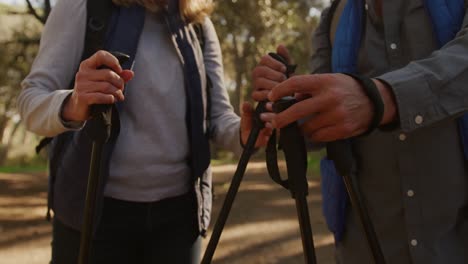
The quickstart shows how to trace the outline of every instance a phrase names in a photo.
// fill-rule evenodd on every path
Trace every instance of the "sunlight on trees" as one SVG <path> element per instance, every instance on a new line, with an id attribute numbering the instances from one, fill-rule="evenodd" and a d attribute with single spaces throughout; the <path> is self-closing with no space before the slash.
<path id="1" fill-rule="evenodd" d="M 250 100 L 251 86 L 251 72 L 261 57 L 269 52 L 275 51 L 278 44 L 283 44 L 287 46 L 295 63 L 299 65 L 298 72 L 308 72 L 308 62 L 312 32 L 318 21 L 321 9 L 327 4 L 328 0 L 299 0 L 295 1 L 277 0 L 215 0 L 216 8 L 212 18 L 219 36 L 224 57 L 226 84 L 230 92 L 231 100 L 237 114 L 242 101 Z M 20 90 L 20 82 L 26 75 L 37 52 L 41 29 L 47 18 L 55 1 L 51 0 L 24 0 L 22 6 L 10 6 L 0 3 L 0 152 L 0 164 L 4 163 L 16 134 L 20 131 L 24 131 L 20 124 L 16 108 L 16 97 Z M 24 141 L 29 137 L 22 135 Z"/>

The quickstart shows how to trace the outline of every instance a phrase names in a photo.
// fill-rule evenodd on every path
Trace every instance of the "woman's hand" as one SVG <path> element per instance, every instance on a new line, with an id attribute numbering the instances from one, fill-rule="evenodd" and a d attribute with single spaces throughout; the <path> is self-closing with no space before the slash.
<path id="1" fill-rule="evenodd" d="M 134 73 L 129 70 L 122 70 L 117 58 L 107 51 L 99 51 L 80 64 L 79 70 L 75 77 L 75 82 L 73 91 L 71 95 L 67 100 L 62 111 L 62 118 L 67 121 L 84 121 L 90 118 L 90 106 L 96 104 L 112 104 L 118 101 L 123 101 L 124 97 L 123 92 L 125 84 L 134 77 Z"/>
<path id="2" fill-rule="evenodd" d="M 255 111 L 250 103 L 247 102 L 243 104 L 242 110 L 241 127 L 241 139 L 243 144 L 246 144 L 251 131 L 253 126 L 254 117 Z M 266 122 L 264 127 L 260 132 L 255 145 L 256 148 L 262 147 L 266 146 L 271 135 L 273 130 L 270 122 Z M 274 114 L 270 113 L 263 113 L 262 116 L 263 117 L 269 116 L 269 120 L 273 118 Z"/>

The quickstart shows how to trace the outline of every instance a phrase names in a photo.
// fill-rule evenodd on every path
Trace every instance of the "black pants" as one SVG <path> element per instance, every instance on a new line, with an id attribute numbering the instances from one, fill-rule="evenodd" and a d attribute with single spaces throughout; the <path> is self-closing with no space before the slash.
<path id="1" fill-rule="evenodd" d="M 95 264 L 131 264 L 176 263 L 184 264 L 199 263 L 201 243 L 197 223 L 197 209 L 194 196 L 189 194 L 152 203 L 129 202 L 108 198 L 104 198 L 102 217 L 97 229 L 92 245 L 90 263 Z M 70 264 L 77 263 L 80 243 L 80 233 L 55 219 L 53 223 L 52 264 Z"/>

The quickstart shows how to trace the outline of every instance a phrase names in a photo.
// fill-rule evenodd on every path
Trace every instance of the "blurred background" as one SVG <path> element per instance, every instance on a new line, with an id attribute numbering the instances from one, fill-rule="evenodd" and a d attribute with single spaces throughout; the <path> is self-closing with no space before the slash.
<path id="1" fill-rule="evenodd" d="M 34 150 L 40 138 L 24 129 L 16 109 L 16 98 L 20 91 L 20 82 L 27 74 L 38 50 L 42 28 L 49 14 L 57 0 L 0 0 L 0 264 L 21 263 L 48 263 L 50 256 L 50 224 L 45 220 L 47 183 L 47 158 L 45 152 L 37 155 Z M 329 0 L 217 0 L 215 12 L 212 16 L 221 43 L 224 59 L 226 84 L 234 110 L 239 114 L 239 107 L 245 101 L 250 101 L 250 74 L 262 55 L 276 49 L 277 44 L 284 44 L 288 47 L 300 73 L 307 73 L 311 38 L 320 16 L 321 10 L 329 4 Z M 294 202 L 287 191 L 276 185 L 269 178 L 265 169 L 263 152 L 259 151 L 251 161 L 216 254 L 214 263 L 303 263 L 302 250 Z M 333 239 L 327 230 L 321 214 L 318 163 L 321 153 L 310 153 L 309 158 L 309 205 L 319 263 L 333 263 Z M 216 194 L 213 218 L 216 218 L 235 169 L 237 158 L 213 146 L 214 181 Z M 280 162 L 280 167 L 284 170 L 284 162 Z"/>

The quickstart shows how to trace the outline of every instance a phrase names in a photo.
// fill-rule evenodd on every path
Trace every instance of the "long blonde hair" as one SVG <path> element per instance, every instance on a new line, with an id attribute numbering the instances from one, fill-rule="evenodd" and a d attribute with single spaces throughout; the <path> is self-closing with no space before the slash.
<path id="1" fill-rule="evenodd" d="M 213 4 L 212 0 L 166 0 L 169 1 L 179 1 L 181 13 L 188 23 L 197 22 L 202 22 L 205 17 L 211 14 L 213 8 Z M 155 3 L 159 0 L 112 0 L 116 5 L 127 6 L 134 4 L 138 4 L 143 6 L 147 9 L 151 11 L 155 12 L 161 9 L 157 3 Z"/>

